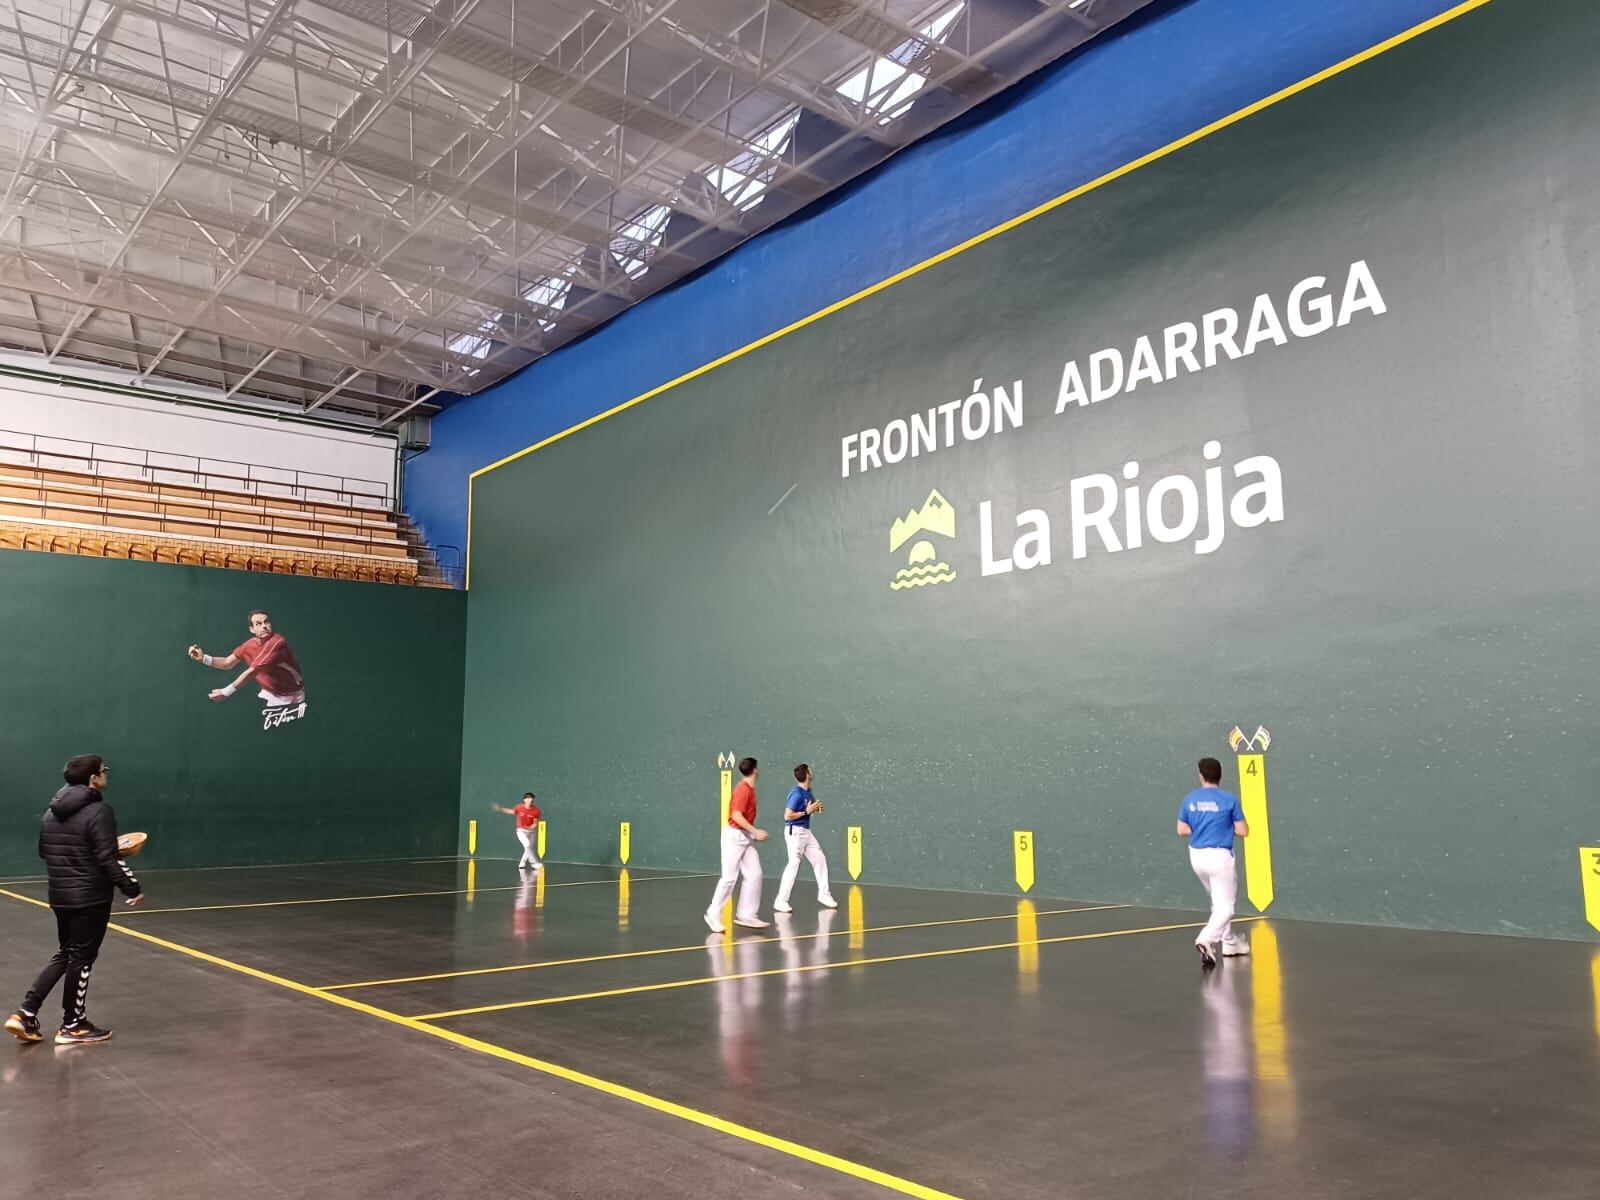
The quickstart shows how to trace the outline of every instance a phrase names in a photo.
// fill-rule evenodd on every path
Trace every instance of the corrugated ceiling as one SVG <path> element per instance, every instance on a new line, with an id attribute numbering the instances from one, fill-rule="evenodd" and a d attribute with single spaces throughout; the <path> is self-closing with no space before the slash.
<path id="1" fill-rule="evenodd" d="M 238 402 L 383 423 L 430 410 L 441 393 L 472 392 L 497 381 L 711 259 L 1138 9 L 1148 0 L 782 0 L 266 0 L 0 0 L 0 345 L 68 365 L 73 359 L 112 365 L 153 386 L 172 379 L 219 389 Z"/>

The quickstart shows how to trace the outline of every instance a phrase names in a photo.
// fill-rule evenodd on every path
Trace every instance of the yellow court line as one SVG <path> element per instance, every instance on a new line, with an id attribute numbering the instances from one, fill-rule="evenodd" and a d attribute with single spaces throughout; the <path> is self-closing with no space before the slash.
<path id="1" fill-rule="evenodd" d="M 639 950 L 520 964 L 516 964 L 343 984 L 322 985 L 325 990 L 346 990 L 493 974 L 698 951 L 706 949 L 703 941 L 692 945 Z M 870 927 L 848 931 L 853 935 L 1017 919 L 1016 912 L 972 917 Z M 739 939 L 740 946 L 816 939 L 826 935 L 815 933 Z M 1112 904 L 1048 910 L 1035 914 L 1040 917 L 1076 913 L 1124 909 L 1131 906 L 1124 904 Z"/>
<path id="2" fill-rule="evenodd" d="M 460 855 L 444 855 L 363 860 L 314 860 L 302 862 L 247 864 L 205 867 L 157 867 L 143 866 L 139 874 L 146 877 L 183 873 L 233 871 L 262 871 L 295 869 L 322 866 L 338 866 L 348 868 L 359 868 L 375 866 L 426 865 L 454 861 L 468 861 L 470 856 Z M 46 882 L 47 876 L 31 877 L 0 877 L 0 885 Z M 508 857 L 490 859 L 489 856 L 478 856 L 481 861 L 514 861 Z"/>
<path id="3" fill-rule="evenodd" d="M 961 1200 L 956 1196 L 647 1093 L 436 1026 L 425 1023 L 145 933 L 113 922 L 109 927 L 123 934 L 219 967 L 449 1042 L 455 1045 L 552 1076 L 700 1126 L 922 1200 Z M 0 894 L 40 907 L 49 907 L 43 902 L 0 888 Z"/>
<path id="4" fill-rule="evenodd" d="M 153 915 L 328 904 L 348 902 L 476 894 L 519 890 L 528 884 L 449 890 L 255 902 L 228 904 L 134 909 L 123 915 L 130 916 L 149 916 Z M 634 882 L 681 879 L 712 878 L 716 873 L 643 876 Z M 551 888 L 617 884 L 616 878 L 565 882 L 547 885 Z"/>
<path id="5" fill-rule="evenodd" d="M 427 856 L 352 860 L 343 859 L 277 863 L 244 864 L 204 867 L 145 867 L 141 873 L 146 875 L 199 872 L 280 870 L 322 866 L 359 867 L 428 864 L 456 861 L 467 861 L 470 856 L 464 855 Z M 512 861 L 508 858 L 496 861 Z"/>
<path id="6" fill-rule="evenodd" d="M 465 588 L 471 589 L 473 483 L 477 478 L 694 379 L 874 295 L 1186 147 L 1488 4 L 1491 0 L 1466 0 L 1458 5 L 1156 149 L 991 228 L 648 391 L 470 473 Z"/>
<path id="7" fill-rule="evenodd" d="M 928 951 L 737 973 L 528 1000 L 416 1015 L 412 1019 L 425 1022 L 463 1016 L 667 990 L 747 979 L 786 975 L 1011 949 L 1152 933 L 1205 928 L 1206 921 L 1023 940 L 978 946 Z M 1261 919 L 1257 917 L 1241 917 L 1233 922 L 1239 924 Z"/>

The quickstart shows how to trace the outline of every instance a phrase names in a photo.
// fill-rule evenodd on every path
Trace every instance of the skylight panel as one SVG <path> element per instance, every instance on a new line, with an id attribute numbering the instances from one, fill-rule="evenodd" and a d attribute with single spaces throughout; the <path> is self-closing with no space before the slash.
<path id="1" fill-rule="evenodd" d="M 660 245 L 664 230 L 672 211 L 668 205 L 655 205 L 619 227 L 616 240 L 612 244 L 613 255 L 630 278 L 638 279 L 650 266 L 651 252 Z"/>
<path id="2" fill-rule="evenodd" d="M 878 118 L 878 125 L 888 124 L 902 114 L 927 81 L 923 74 L 908 68 L 928 43 L 942 44 L 956 19 L 966 6 L 963 0 L 936 17 L 919 30 L 919 36 L 905 41 L 887 56 L 879 56 L 835 87 L 838 92 Z"/>
<path id="3" fill-rule="evenodd" d="M 570 290 L 571 280 L 566 277 L 547 277 L 536 282 L 523 292 L 523 298 L 533 304 L 543 306 L 552 310 L 561 308 Z M 554 320 L 546 316 L 538 316 L 535 320 L 546 332 L 554 327 Z"/>
<path id="4" fill-rule="evenodd" d="M 729 202 L 742 211 L 747 210 L 755 204 L 775 176 L 780 159 L 787 149 L 801 111 L 795 107 L 750 141 L 751 148 L 732 159 L 728 164 L 707 171 L 707 179 Z"/>

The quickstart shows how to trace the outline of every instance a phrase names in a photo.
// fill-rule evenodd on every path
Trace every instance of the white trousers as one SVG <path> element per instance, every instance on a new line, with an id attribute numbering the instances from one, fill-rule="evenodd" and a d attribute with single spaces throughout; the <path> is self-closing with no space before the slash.
<path id="1" fill-rule="evenodd" d="M 817 840 L 808 828 L 790 824 L 785 831 L 785 841 L 787 860 L 775 901 L 780 906 L 788 903 L 797 879 L 802 858 L 810 863 L 816 880 L 819 899 L 830 898 L 828 866 L 826 858 Z"/>
<path id="2" fill-rule="evenodd" d="M 1235 859 L 1231 851 L 1221 848 L 1190 848 L 1191 867 L 1211 897 L 1211 910 L 1209 922 L 1196 938 L 1196 942 L 1208 944 L 1229 943 L 1233 941 L 1231 925 L 1234 914 L 1237 887 Z"/>
<path id="3" fill-rule="evenodd" d="M 742 830 L 730 826 L 724 830 L 721 849 L 721 876 L 716 886 L 708 914 L 714 916 L 719 913 L 733 892 L 736 883 L 743 877 L 735 919 L 752 920 L 758 918 L 763 878 L 763 872 L 756 848 L 749 835 Z"/>
<path id="4" fill-rule="evenodd" d="M 519 866 L 526 865 L 539 866 L 540 864 L 535 852 L 537 832 L 537 827 L 526 829 L 520 828 L 516 829 L 516 836 L 524 848 L 524 852 L 519 862 Z"/>

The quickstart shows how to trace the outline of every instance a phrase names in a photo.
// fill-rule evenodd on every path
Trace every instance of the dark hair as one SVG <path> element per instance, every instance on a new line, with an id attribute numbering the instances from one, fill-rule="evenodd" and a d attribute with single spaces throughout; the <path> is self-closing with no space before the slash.
<path id="1" fill-rule="evenodd" d="M 530 791 L 524 793 L 522 798 L 526 800 L 532 800 L 536 798 L 534 793 Z"/>
<path id="2" fill-rule="evenodd" d="M 252 622 L 254 617 L 258 614 L 267 617 L 270 622 L 270 614 L 267 610 L 259 609 L 255 609 L 250 611 L 247 617 L 247 623 Z"/>
<path id="3" fill-rule="evenodd" d="M 803 783 L 810 773 L 810 769 L 808 764 L 803 763 L 798 765 L 794 768 L 794 775 L 798 783 Z"/>
<path id="4" fill-rule="evenodd" d="M 1204 757 L 1199 760 L 1198 765 L 1199 774 L 1204 781 L 1211 784 L 1216 784 L 1220 782 L 1222 775 L 1222 768 L 1220 763 L 1217 759 L 1210 757 Z"/>
<path id="5" fill-rule="evenodd" d="M 742 777 L 748 777 L 757 770 L 758 764 L 757 760 L 752 757 L 746 757 L 739 762 L 738 769 Z"/>
<path id="6" fill-rule="evenodd" d="M 62 776 L 67 784 L 78 786 L 87 785 L 92 778 L 104 769 L 104 761 L 99 755 L 80 755 L 72 758 L 65 765 Z"/>

